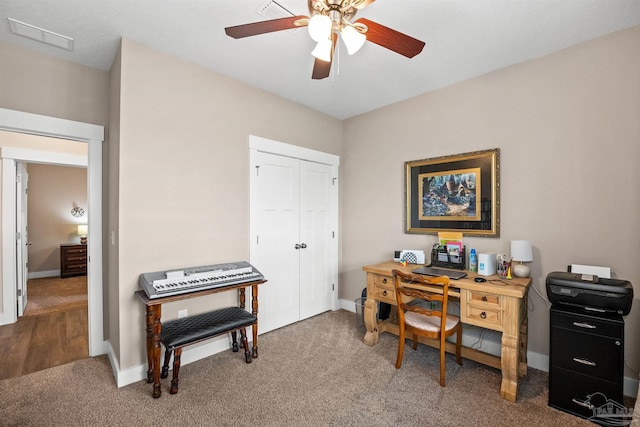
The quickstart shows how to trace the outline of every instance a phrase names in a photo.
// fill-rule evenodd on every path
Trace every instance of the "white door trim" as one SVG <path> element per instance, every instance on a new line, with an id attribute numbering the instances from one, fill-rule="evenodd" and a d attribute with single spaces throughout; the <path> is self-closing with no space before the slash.
<path id="1" fill-rule="evenodd" d="M 0 316 L 0 325 L 13 323 L 17 320 L 15 284 L 15 226 L 15 161 L 22 161 L 88 167 L 88 221 L 90 225 L 88 237 L 88 252 L 90 260 L 88 264 L 89 344 L 89 355 L 93 356 L 106 353 L 107 347 L 103 331 L 102 222 L 102 144 L 104 140 L 104 127 L 96 125 L 0 108 L 0 130 L 38 135 L 84 142 L 88 144 L 88 157 L 33 150 L 4 147 L 2 151 L 2 284 L 2 312 Z"/>
<path id="2" fill-rule="evenodd" d="M 249 149 L 253 149 L 264 152 L 305 160 L 321 163 L 338 167 L 340 163 L 340 159 L 339 156 L 306 148 L 288 144 L 251 135 L 249 137 Z"/>

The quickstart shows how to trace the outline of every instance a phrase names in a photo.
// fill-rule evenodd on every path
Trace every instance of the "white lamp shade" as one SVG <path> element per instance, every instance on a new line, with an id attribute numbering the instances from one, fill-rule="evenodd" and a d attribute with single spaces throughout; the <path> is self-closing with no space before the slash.
<path id="1" fill-rule="evenodd" d="M 88 225 L 86 224 L 79 224 L 77 228 L 77 234 L 81 236 L 86 236 L 88 233 Z"/>
<path id="2" fill-rule="evenodd" d="M 523 262 L 529 262 L 533 261 L 532 253 L 532 249 L 531 242 L 526 240 L 511 240 L 511 258 L 516 261 Z"/>
<path id="3" fill-rule="evenodd" d="M 346 25 L 341 31 L 342 38 L 344 42 L 347 49 L 348 54 L 351 55 L 357 52 L 364 44 L 366 40 L 366 36 L 358 31 L 354 27 Z"/>
<path id="4" fill-rule="evenodd" d="M 308 25 L 308 30 L 311 37 L 314 41 L 319 42 L 326 39 L 330 38 L 332 27 L 332 22 L 330 18 L 326 15 L 316 14 L 310 18 Z"/>
<path id="5" fill-rule="evenodd" d="M 328 39 L 323 40 L 319 41 L 314 49 L 311 54 L 315 57 L 323 61 L 327 62 L 331 62 L 331 51 L 333 46 L 332 40 Z"/>

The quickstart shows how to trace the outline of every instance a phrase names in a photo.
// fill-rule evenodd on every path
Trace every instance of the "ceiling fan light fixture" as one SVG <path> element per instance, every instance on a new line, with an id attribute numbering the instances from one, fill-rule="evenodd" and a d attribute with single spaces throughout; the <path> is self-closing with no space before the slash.
<path id="1" fill-rule="evenodd" d="M 318 14 L 314 14 L 310 19 L 308 25 L 308 30 L 310 35 L 313 40 L 319 43 L 323 40 L 329 40 L 332 29 L 332 22 L 330 18 L 326 15 Z"/>
<path id="2" fill-rule="evenodd" d="M 364 44 L 366 40 L 366 36 L 351 25 L 345 25 L 341 31 L 341 35 L 347 49 L 347 54 L 351 55 L 355 54 Z"/>
<path id="3" fill-rule="evenodd" d="M 327 62 L 331 62 L 331 52 L 333 45 L 332 41 L 329 38 L 319 41 L 314 49 L 311 54 L 318 59 Z"/>

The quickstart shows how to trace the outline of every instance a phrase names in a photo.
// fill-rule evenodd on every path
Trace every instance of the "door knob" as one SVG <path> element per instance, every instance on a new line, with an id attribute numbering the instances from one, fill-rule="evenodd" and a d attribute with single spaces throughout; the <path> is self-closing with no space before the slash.
<path id="1" fill-rule="evenodd" d="M 296 249 L 300 249 L 301 247 L 301 245 L 296 243 L 294 247 Z"/>
<path id="2" fill-rule="evenodd" d="M 307 247 L 306 243 L 303 243 L 299 246 L 303 249 Z"/>

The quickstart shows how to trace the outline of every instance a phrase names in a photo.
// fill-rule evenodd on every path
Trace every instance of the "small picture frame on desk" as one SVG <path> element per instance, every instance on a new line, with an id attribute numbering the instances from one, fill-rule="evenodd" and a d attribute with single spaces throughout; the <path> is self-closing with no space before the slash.
<path id="1" fill-rule="evenodd" d="M 479 237 L 499 237 L 499 148 L 487 150 L 405 162 L 405 233 L 435 234 L 443 231 L 456 231 L 468 235 Z"/>

